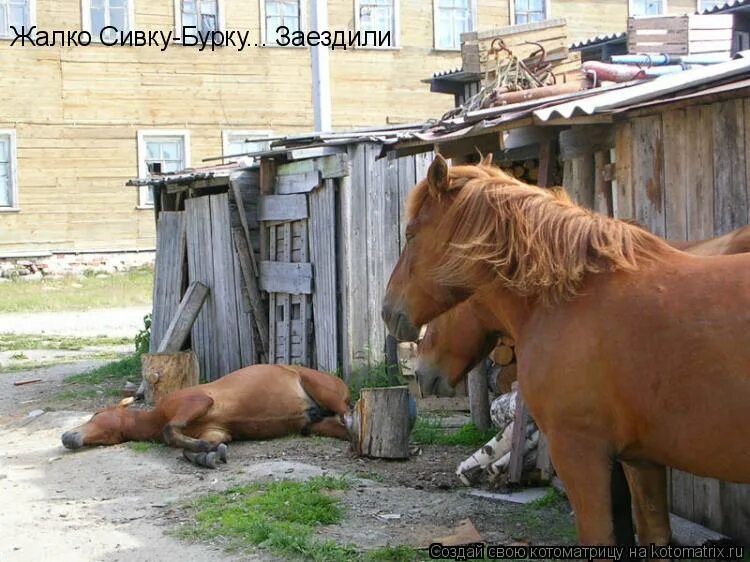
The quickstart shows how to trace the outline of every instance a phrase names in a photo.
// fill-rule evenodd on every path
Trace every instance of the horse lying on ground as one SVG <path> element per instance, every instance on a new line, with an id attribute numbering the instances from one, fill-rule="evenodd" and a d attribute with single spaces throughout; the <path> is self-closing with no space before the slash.
<path id="1" fill-rule="evenodd" d="M 127 409 L 132 399 L 123 400 L 119 405 L 98 411 L 88 422 L 62 435 L 62 444 L 70 449 L 96 445 L 112 445 L 128 441 L 151 440 L 184 449 L 185 458 L 200 466 L 215 468 L 217 459 L 226 462 L 227 443 L 233 440 L 264 439 L 281 437 L 296 433 L 319 435 L 349 440 L 346 423 L 351 409 L 351 399 L 348 387 L 342 380 L 332 375 L 299 366 L 271 365 L 254 365 L 231 373 L 213 382 L 179 390 L 165 397 L 151 410 Z"/>
<path id="2" fill-rule="evenodd" d="M 422 392 L 426 395 L 432 393 L 444 396 L 452 396 L 454 387 L 467 376 L 470 371 L 480 363 L 497 343 L 500 335 L 508 335 L 507 320 L 501 317 L 495 318 L 475 297 L 471 297 L 428 323 L 423 337 L 418 346 L 418 359 L 415 373 Z M 650 471 L 643 473 L 634 465 L 624 464 L 623 469 L 631 487 L 636 529 L 642 544 L 648 544 L 654 537 L 661 538 L 671 535 L 669 516 L 666 500 L 666 475 L 662 476 Z M 690 254 L 707 255 L 714 251 L 718 255 L 728 255 L 750 251 L 750 226 L 746 226 L 719 237 L 703 241 L 669 242 Z M 647 508 L 640 504 L 647 494 L 664 494 L 664 501 L 652 502 Z M 626 535 L 628 531 L 620 531 L 620 535 Z"/>
<path id="3" fill-rule="evenodd" d="M 646 517 L 665 511 L 664 466 L 733 482 L 750 482 L 750 449 L 736 445 L 744 442 L 750 411 L 750 255 L 703 257 L 683 253 L 637 226 L 603 216 L 562 201 L 486 165 L 449 167 L 439 155 L 410 196 L 406 245 L 391 276 L 383 305 L 383 318 L 393 336 L 413 342 L 417 328 L 473 295 L 498 318 L 505 318 L 509 335 L 515 339 L 519 387 L 533 417 L 548 440 L 552 461 L 567 490 L 576 518 L 579 541 L 585 544 L 614 544 L 610 488 L 613 461 L 619 460 L 658 484 L 658 491 L 647 489 L 639 502 L 649 508 Z M 648 542 L 667 543 L 670 536 L 649 537 Z"/>

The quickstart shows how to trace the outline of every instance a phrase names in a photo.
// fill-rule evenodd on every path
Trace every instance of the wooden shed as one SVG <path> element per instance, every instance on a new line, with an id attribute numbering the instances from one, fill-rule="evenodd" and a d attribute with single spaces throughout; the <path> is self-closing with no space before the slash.
<path id="1" fill-rule="evenodd" d="M 569 95 L 471 112 L 436 124 L 431 130 L 418 132 L 391 147 L 395 156 L 420 150 L 436 151 L 462 162 L 476 158 L 476 149 L 495 152 L 495 159 L 513 170 L 513 163 L 530 159 L 538 160 L 540 186 L 552 186 L 556 168 L 563 167 L 563 184 L 579 203 L 611 216 L 639 221 L 660 236 L 676 240 L 698 240 L 720 235 L 750 223 L 750 60 L 741 59 L 634 85 L 599 88 Z M 671 470 L 669 482 L 671 511 L 750 545 L 750 486 L 728 483 Z"/>
<path id="2" fill-rule="evenodd" d="M 341 135 L 325 144 L 319 136 L 289 140 L 287 145 L 256 155 L 256 164 L 232 163 L 158 176 L 132 183 L 148 183 L 156 192 L 157 250 L 151 349 L 156 349 L 189 283 L 200 281 L 211 290 L 191 330 L 191 347 L 198 355 L 203 380 L 212 380 L 245 365 L 261 362 L 301 364 L 347 376 L 359 365 L 383 357 L 387 331 L 379 315 L 386 284 L 404 242 L 402 223 L 406 193 L 425 173 L 432 157 L 428 152 L 394 159 L 381 158 L 384 142 L 393 142 L 398 130 Z"/>

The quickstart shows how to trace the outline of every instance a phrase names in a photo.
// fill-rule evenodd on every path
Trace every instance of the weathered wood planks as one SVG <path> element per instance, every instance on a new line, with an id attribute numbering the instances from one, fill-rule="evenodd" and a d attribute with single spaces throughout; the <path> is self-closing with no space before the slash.
<path id="1" fill-rule="evenodd" d="M 159 348 L 169 325 L 179 306 L 185 281 L 184 276 L 184 268 L 186 256 L 186 226 L 184 213 L 163 211 L 159 215 L 157 227 L 157 247 L 154 276 L 153 297 L 153 310 L 150 340 L 150 349 L 153 353 Z"/>
<path id="2" fill-rule="evenodd" d="M 194 322 L 198 315 L 202 306 L 208 295 L 209 291 L 208 287 L 199 282 L 193 282 L 189 286 L 176 311 L 155 353 L 172 353 L 180 351 L 192 328 Z"/>
<path id="3" fill-rule="evenodd" d="M 664 170 L 662 122 L 660 116 L 652 116 L 635 118 L 632 122 L 632 155 L 631 168 L 635 210 L 635 219 L 643 224 L 652 232 L 660 236 L 665 236 L 664 199 Z"/>

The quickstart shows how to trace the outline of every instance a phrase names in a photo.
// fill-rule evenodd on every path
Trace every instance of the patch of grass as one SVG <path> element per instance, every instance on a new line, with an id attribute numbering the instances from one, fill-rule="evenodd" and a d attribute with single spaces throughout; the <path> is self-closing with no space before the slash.
<path id="1" fill-rule="evenodd" d="M 140 378 L 141 366 L 139 355 L 134 354 L 86 372 L 70 376 L 65 379 L 65 384 L 77 384 L 92 385 L 101 384 L 107 382 L 120 382 L 124 383 L 126 379 L 136 379 Z"/>
<path id="2" fill-rule="evenodd" d="M 381 483 L 386 481 L 385 477 L 378 473 L 373 471 L 357 471 L 355 474 L 357 477 L 370 480 L 377 482 L 381 482 Z"/>
<path id="3" fill-rule="evenodd" d="M 435 417 L 425 417 L 419 416 L 417 420 L 411 436 L 412 441 L 417 444 L 425 444 L 457 446 L 480 447 L 497 434 L 495 429 L 480 430 L 471 422 L 454 431 L 450 431 L 445 428 L 439 418 Z"/>
<path id="4" fill-rule="evenodd" d="M 525 505 L 521 505 L 503 516 L 503 526 L 507 530 L 514 540 L 527 540 L 532 536 L 535 544 L 576 544 L 577 538 L 574 523 L 568 503 L 561 497 L 554 499 L 546 499 L 549 495 Z"/>
<path id="5" fill-rule="evenodd" d="M 373 360 L 369 354 L 365 354 L 363 364 L 352 372 L 348 382 L 350 393 L 353 401 L 358 400 L 362 389 L 369 388 L 379 388 L 403 385 L 407 384 L 401 374 L 401 369 L 389 367 L 383 358 Z M 363 356 L 361 354 L 358 359 L 363 360 Z"/>
<path id="6" fill-rule="evenodd" d="M 145 453 L 157 448 L 161 447 L 161 444 L 155 442 L 149 441 L 132 441 L 127 443 L 128 448 L 137 453 Z"/>
<path id="7" fill-rule="evenodd" d="M 69 350 L 76 351 L 91 347 L 103 347 L 129 344 L 133 342 L 131 338 L 115 338 L 103 336 L 89 337 L 59 336 L 31 334 L 23 334 L 1 333 L 0 338 L 0 351 L 27 350 L 35 350 L 39 349 L 50 350 Z"/>
<path id="8" fill-rule="evenodd" d="M 23 353 L 19 352 L 11 355 L 10 358 L 14 360 L 24 360 L 28 359 L 28 356 Z"/>
<path id="9" fill-rule="evenodd" d="M 83 360 L 95 360 L 114 359 L 122 356 L 120 354 L 111 352 L 99 352 L 101 353 L 88 354 L 81 356 L 74 356 L 63 358 L 58 358 L 53 360 L 35 361 L 22 361 L 12 364 L 0 364 L 0 374 L 24 371 L 29 371 L 43 369 L 76 362 Z"/>
<path id="10" fill-rule="evenodd" d="M 63 401 L 75 401 L 95 398 L 99 392 L 94 388 L 79 388 L 68 390 L 58 393 L 55 397 L 56 400 Z"/>
<path id="11" fill-rule="evenodd" d="M 23 281 L 14 279 L 3 285 L 3 289 L 0 293 L 0 313 L 50 311 L 64 311 L 142 305 L 150 304 L 152 299 L 153 275 L 153 267 L 141 267 L 126 272 L 112 274 L 105 278 L 90 276 L 77 277 L 71 276 L 58 279 L 43 279 L 39 281 Z"/>
<path id="12" fill-rule="evenodd" d="M 369 551 L 365 555 L 366 562 L 418 562 L 430 558 L 425 552 L 421 552 L 408 545 L 400 545 L 398 546 L 390 546 Z"/>
<path id="13" fill-rule="evenodd" d="M 555 488 L 550 487 L 544 496 L 528 503 L 529 506 L 539 508 L 556 507 L 565 505 L 566 499 L 564 495 Z"/>
<path id="14" fill-rule="evenodd" d="M 340 522 L 344 518 L 340 502 L 334 495 L 335 491 L 348 489 L 350 485 L 348 479 L 324 476 L 303 482 L 283 481 L 235 487 L 220 493 L 207 495 L 192 502 L 190 507 L 195 517 L 195 524 L 177 533 L 184 538 L 209 540 L 222 539 L 231 547 L 256 546 L 270 550 L 277 554 L 316 561 L 343 562 L 357 560 L 360 556 L 355 547 L 317 539 L 313 535 L 316 527 Z"/>

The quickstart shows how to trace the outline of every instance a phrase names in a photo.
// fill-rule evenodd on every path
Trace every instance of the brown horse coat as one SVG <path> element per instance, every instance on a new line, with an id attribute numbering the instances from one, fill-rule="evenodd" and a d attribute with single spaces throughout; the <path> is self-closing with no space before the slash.
<path id="1" fill-rule="evenodd" d="M 617 458 L 662 475 L 664 464 L 700 475 L 736 482 L 750 482 L 750 449 L 742 447 L 750 414 L 750 256 L 695 257 L 681 252 L 634 226 L 557 201 L 493 169 L 482 166 L 449 168 L 439 156 L 412 194 L 406 246 L 391 277 L 382 314 L 391 332 L 402 339 L 413 339 L 415 329 L 475 293 L 482 304 L 507 321 L 507 329 L 517 342 L 518 378 L 526 402 L 539 427 L 548 437 L 552 459 L 574 507 L 580 541 L 587 544 L 610 544 L 614 541 L 610 492 L 612 458 Z M 663 499 L 646 491 L 642 503 L 659 502 Z"/>
<path id="2" fill-rule="evenodd" d="M 128 409 L 126 403 L 99 411 L 86 423 L 62 435 L 62 442 L 68 448 L 74 449 L 91 445 L 111 445 L 133 440 L 155 440 L 196 453 L 208 453 L 233 440 L 264 439 L 280 437 L 295 433 L 311 433 L 349 440 L 344 420 L 350 411 L 351 401 L 348 388 L 342 380 L 332 375 L 300 366 L 270 365 L 254 365 L 231 373 L 213 382 L 179 390 L 165 397 L 151 411 Z M 196 461 L 205 465 L 205 456 Z M 208 465 L 213 464 L 213 457 L 208 457 Z"/>

